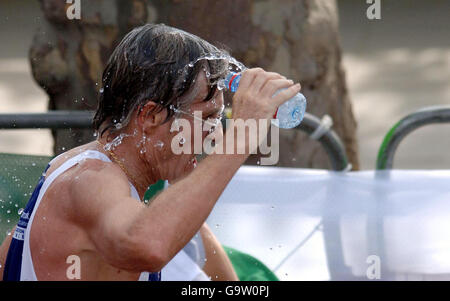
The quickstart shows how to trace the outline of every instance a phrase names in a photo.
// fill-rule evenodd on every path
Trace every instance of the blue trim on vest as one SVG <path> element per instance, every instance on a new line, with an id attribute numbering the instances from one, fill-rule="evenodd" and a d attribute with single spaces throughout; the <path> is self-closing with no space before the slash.
<path id="1" fill-rule="evenodd" d="M 153 273 L 149 273 L 149 277 L 148 281 L 161 281 L 161 272 L 157 272 Z"/>

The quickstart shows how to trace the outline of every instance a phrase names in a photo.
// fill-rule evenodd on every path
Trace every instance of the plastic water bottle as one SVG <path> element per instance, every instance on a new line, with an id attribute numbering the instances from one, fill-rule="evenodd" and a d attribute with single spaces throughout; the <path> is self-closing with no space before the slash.
<path id="1" fill-rule="evenodd" d="M 278 107 L 277 111 L 274 115 L 274 119 L 277 119 L 279 123 L 278 126 L 281 128 L 288 129 L 293 128 L 299 125 L 303 119 L 306 108 L 306 99 L 303 94 L 297 93 L 296 95 Z M 241 73 L 230 72 L 226 77 L 224 82 L 225 88 L 229 90 L 233 93 L 237 91 L 239 83 L 241 77 Z M 279 89 L 274 95 L 275 95 L 284 89 Z M 275 123 L 272 121 L 273 125 Z"/>

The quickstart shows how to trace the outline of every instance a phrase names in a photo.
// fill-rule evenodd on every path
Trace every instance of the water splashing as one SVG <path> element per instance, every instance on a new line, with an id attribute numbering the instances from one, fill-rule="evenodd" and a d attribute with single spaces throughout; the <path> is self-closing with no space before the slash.
<path id="1" fill-rule="evenodd" d="M 245 65 L 238 61 L 233 57 L 229 55 L 222 52 L 218 52 L 220 53 L 210 53 L 203 56 L 201 56 L 195 60 L 188 63 L 187 66 L 188 67 L 192 68 L 196 63 L 202 60 L 223 60 L 227 61 L 231 65 L 227 67 L 229 71 L 233 70 L 233 66 L 239 70 L 240 71 L 242 71 L 246 69 Z"/>
<path id="2" fill-rule="evenodd" d="M 212 122 L 208 120 L 200 118 L 193 113 L 182 110 L 172 105 L 170 105 L 169 109 L 174 111 L 175 113 L 187 115 L 192 117 L 196 120 L 204 122 L 204 123 L 210 125 L 208 126 L 215 127 L 220 122 L 221 118 L 213 119 L 214 121 Z"/>
<path id="3" fill-rule="evenodd" d="M 218 60 L 223 60 L 228 62 L 228 71 L 241 72 L 247 69 L 245 65 L 238 61 L 234 57 L 222 52 L 218 53 L 209 53 L 203 56 L 201 56 L 194 60 L 188 63 L 183 69 L 179 71 L 181 75 L 187 75 L 189 68 L 193 68 L 196 63 L 203 60 L 211 61 Z M 210 83 L 213 85 L 217 85 L 219 91 L 225 89 L 224 79 L 220 78 L 215 81 Z M 208 70 L 204 69 L 206 77 L 209 79 L 212 75 Z"/>
<path id="4" fill-rule="evenodd" d="M 132 135 L 125 133 L 121 133 L 121 134 L 117 136 L 110 142 L 105 144 L 104 149 L 107 151 L 111 151 L 113 150 L 122 143 L 122 141 L 125 137 L 129 137 L 134 136 L 134 134 Z"/>
<path id="5" fill-rule="evenodd" d="M 153 145 L 156 147 L 160 149 L 162 149 L 164 145 L 164 143 L 163 142 L 159 140 L 160 141 L 158 141 Z"/>

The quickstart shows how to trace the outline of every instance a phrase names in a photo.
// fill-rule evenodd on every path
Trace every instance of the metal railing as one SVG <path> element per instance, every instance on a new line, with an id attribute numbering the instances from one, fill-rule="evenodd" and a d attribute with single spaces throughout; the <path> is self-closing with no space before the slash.
<path id="1" fill-rule="evenodd" d="M 49 111 L 45 113 L 20 113 L 0 114 L 0 129 L 32 129 L 43 128 L 58 129 L 81 128 L 91 128 L 94 112 L 88 111 Z"/>
<path id="2" fill-rule="evenodd" d="M 0 129 L 32 129 L 43 128 L 58 129 L 81 128 L 91 128 L 92 120 L 94 112 L 90 111 L 49 111 L 45 113 L 20 113 L 0 114 Z M 320 143 L 326 152 L 330 161 L 332 170 L 339 171 L 347 170 L 349 166 L 344 146 L 336 133 L 332 129 L 324 131 L 322 136 L 317 139 Z M 321 120 L 311 114 L 305 113 L 305 116 L 301 124 L 296 129 L 304 132 L 311 136 L 321 125 Z"/>
<path id="3" fill-rule="evenodd" d="M 421 127 L 431 124 L 450 123 L 450 107 L 442 106 L 437 107 L 430 107 L 419 110 L 404 117 L 392 127 L 386 135 L 379 150 L 376 166 L 377 170 L 390 169 L 393 167 L 393 162 L 396 151 L 401 141 L 409 134 L 413 131 Z"/>

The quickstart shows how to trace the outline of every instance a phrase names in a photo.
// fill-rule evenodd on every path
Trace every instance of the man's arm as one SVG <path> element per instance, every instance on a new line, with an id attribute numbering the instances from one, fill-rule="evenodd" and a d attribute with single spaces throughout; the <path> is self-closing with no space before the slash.
<path id="1" fill-rule="evenodd" d="M 205 251 L 206 258 L 207 260 L 205 264 L 203 269 L 206 274 L 214 281 L 239 281 L 238 277 L 233 267 L 231 262 L 222 246 L 210 229 L 205 222 L 200 231 Z"/>

